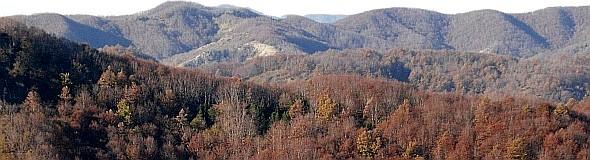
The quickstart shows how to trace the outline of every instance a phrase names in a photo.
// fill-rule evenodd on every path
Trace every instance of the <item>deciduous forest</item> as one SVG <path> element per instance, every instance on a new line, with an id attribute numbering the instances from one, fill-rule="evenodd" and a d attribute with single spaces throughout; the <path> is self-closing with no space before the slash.
<path id="1" fill-rule="evenodd" d="M 580 78 L 588 70 L 566 67 L 588 62 L 577 58 L 565 65 L 553 68 L 550 61 L 535 61 L 518 63 L 516 59 L 501 56 L 483 57 L 460 53 L 433 54 L 429 52 L 394 50 L 389 53 L 377 53 L 365 50 L 356 56 L 379 57 L 378 64 L 339 60 L 338 54 L 288 59 L 306 61 L 311 63 L 267 63 L 304 65 L 300 67 L 276 66 L 276 70 L 287 70 L 291 77 L 304 76 L 309 78 L 285 78 L 284 84 L 249 80 L 260 72 L 243 70 L 220 64 L 217 71 L 169 67 L 150 60 L 143 60 L 130 53 L 96 50 L 87 45 L 75 43 L 9 19 L 1 19 L 0 27 L 0 159 L 549 159 L 590 159 L 590 100 L 581 95 L 563 94 L 555 90 L 574 77 Z M 534 76 L 547 77 L 553 71 L 561 73 L 552 75 L 556 83 L 548 80 L 545 88 L 527 90 L 526 94 L 502 94 L 503 86 L 526 84 L 535 88 L 536 83 L 522 82 L 518 80 L 535 80 Z M 451 67 L 463 67 L 475 69 L 444 79 L 439 74 L 459 71 Z M 346 71 L 346 68 L 329 68 L 342 63 L 357 65 L 352 72 L 333 72 L 328 70 Z M 527 69 L 533 78 L 510 71 Z M 413 67 L 411 73 L 406 73 L 407 66 Z M 442 70 L 438 65 L 451 65 Z M 538 67 L 549 67 L 555 70 L 545 70 Z M 304 69 L 307 64 L 314 69 Z"/>

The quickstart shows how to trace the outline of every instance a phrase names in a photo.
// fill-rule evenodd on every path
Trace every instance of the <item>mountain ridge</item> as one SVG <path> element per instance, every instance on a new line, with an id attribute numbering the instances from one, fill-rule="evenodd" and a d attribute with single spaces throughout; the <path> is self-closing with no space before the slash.
<path id="1" fill-rule="evenodd" d="M 275 55 L 247 60 L 249 64 L 229 70 L 254 79 L 287 78 L 288 83 L 261 84 L 239 77 L 222 77 L 195 69 L 176 68 L 115 53 L 122 50 L 107 48 L 102 51 L 49 34 L 35 27 L 29 27 L 17 22 L 0 17 L 0 159 L 202 159 L 319 159 L 450 159 L 588 159 L 590 151 L 590 101 L 588 97 L 590 85 L 589 55 L 565 58 L 548 58 L 536 62 L 533 58 L 524 60 L 506 55 L 471 53 L 408 51 L 399 49 L 390 53 L 381 53 L 368 49 L 361 49 L 304 56 Z M 272 48 L 260 43 L 247 43 L 258 50 Z M 292 22 L 306 22 L 300 17 L 292 17 Z M 293 80 L 299 74 L 307 80 Z M 435 93 L 439 89 L 454 93 Z M 553 97 L 557 99 L 546 100 L 541 97 Z"/>
<path id="2" fill-rule="evenodd" d="M 57 20 L 47 22 L 38 15 L 10 17 L 29 25 L 37 27 L 57 35 L 79 42 L 88 43 L 96 48 L 106 45 L 116 45 L 131 46 L 144 53 L 173 66 L 198 66 L 202 64 L 232 60 L 242 61 L 260 54 L 248 44 L 259 43 L 275 48 L 279 54 L 311 54 L 332 49 L 336 50 L 362 48 L 370 48 L 385 51 L 393 48 L 479 52 L 501 54 L 517 57 L 527 57 L 554 52 L 566 52 L 570 53 L 585 52 L 589 50 L 590 34 L 590 16 L 584 15 L 584 11 L 589 11 L 590 7 L 551 7 L 531 12 L 514 14 L 491 10 L 479 10 L 456 14 L 444 14 L 439 12 L 413 8 L 392 8 L 378 9 L 347 16 L 332 23 L 320 23 L 303 16 L 289 16 L 278 18 L 262 15 L 246 8 L 230 7 L 208 7 L 193 2 L 174 1 L 164 3 L 152 9 L 129 15 L 101 17 L 86 15 L 69 15 Z M 86 30 L 97 35 L 102 42 L 94 42 L 84 38 L 77 38 L 87 35 Z M 79 24 L 77 33 L 75 28 L 68 28 L 58 24 L 65 23 Z"/>
<path id="3" fill-rule="evenodd" d="M 307 14 L 303 16 L 310 19 L 311 19 L 317 22 L 324 23 L 333 23 L 344 18 L 348 16 L 349 15 L 335 14 Z"/>

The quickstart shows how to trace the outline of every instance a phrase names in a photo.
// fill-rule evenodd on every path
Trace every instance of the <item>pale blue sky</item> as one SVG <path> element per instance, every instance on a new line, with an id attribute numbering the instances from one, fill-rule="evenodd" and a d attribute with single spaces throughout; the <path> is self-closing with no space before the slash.
<path id="1" fill-rule="evenodd" d="M 189 0 L 208 6 L 216 6 L 222 4 L 229 4 L 244 7 L 248 7 L 264 13 L 268 15 L 279 16 L 290 14 L 299 14 L 297 15 L 324 13 L 327 14 L 354 14 L 373 9 L 396 7 L 406 7 L 427 9 L 445 13 L 459 13 L 481 9 L 493 9 L 511 13 L 527 12 L 548 7 L 557 6 L 583 6 L 590 5 L 590 0 Z M 44 13 L 48 12 L 66 14 L 116 15 L 130 14 L 149 9 L 154 7 L 167 0 L 1 0 L 0 5 L 2 8 L 0 11 L 0 16 L 23 14 Z"/>

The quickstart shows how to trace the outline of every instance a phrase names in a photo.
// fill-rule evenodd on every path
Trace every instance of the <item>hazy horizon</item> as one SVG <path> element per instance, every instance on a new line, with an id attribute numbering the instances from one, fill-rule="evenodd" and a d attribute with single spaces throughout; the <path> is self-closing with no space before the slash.
<path id="1" fill-rule="evenodd" d="M 404 0 L 398 1 L 376 0 L 369 3 L 356 0 L 327 0 L 314 2 L 310 0 L 289 1 L 283 0 L 264 2 L 261 0 L 190 0 L 190 2 L 195 2 L 207 6 L 229 5 L 248 8 L 261 12 L 267 15 L 280 17 L 286 15 L 330 14 L 339 15 L 348 15 L 360 13 L 371 10 L 377 9 L 397 7 L 416 8 L 430 10 L 448 14 L 462 13 L 476 10 L 489 9 L 510 13 L 523 13 L 550 7 L 579 6 L 586 6 L 590 5 L 590 1 L 580 0 L 572 0 L 568 1 L 552 0 L 535 1 L 531 0 L 516 1 L 504 0 L 486 0 L 482 1 L 464 0 L 452 0 L 448 1 L 428 0 Z M 151 9 L 168 0 L 142 0 L 144 1 L 132 0 L 126 1 L 104 0 L 99 2 L 86 0 L 68 0 L 46 1 L 35 2 L 35 0 L 21 0 L 17 1 L 3 2 L 4 9 L 0 11 L 0 16 L 23 15 L 28 15 L 40 13 L 55 13 L 67 15 L 76 14 L 81 14 L 103 16 L 127 15 Z"/>

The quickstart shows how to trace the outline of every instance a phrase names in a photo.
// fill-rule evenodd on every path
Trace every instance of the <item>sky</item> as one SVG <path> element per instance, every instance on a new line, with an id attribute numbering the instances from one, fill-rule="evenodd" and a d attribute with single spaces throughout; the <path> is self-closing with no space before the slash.
<path id="1" fill-rule="evenodd" d="M 397 7 L 403 7 L 427 9 L 449 14 L 460 13 L 482 9 L 492 9 L 510 13 L 519 13 L 528 12 L 548 7 L 563 6 L 590 6 L 590 0 L 188 0 L 208 6 L 217 6 L 223 4 L 228 4 L 243 7 L 248 7 L 268 15 L 277 16 L 281 16 L 289 14 L 303 15 L 308 14 L 343 14 L 350 15 L 374 9 Z M 131 14 L 150 9 L 166 1 L 167 0 L 0 0 L 0 16 L 41 13 L 80 14 L 85 14 L 105 16 Z"/>

